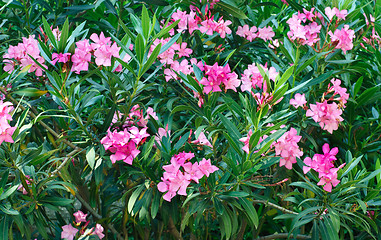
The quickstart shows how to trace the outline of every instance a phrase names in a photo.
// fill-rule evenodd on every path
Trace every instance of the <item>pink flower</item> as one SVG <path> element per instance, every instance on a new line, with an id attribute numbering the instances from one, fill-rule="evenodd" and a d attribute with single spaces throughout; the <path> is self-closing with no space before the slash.
<path id="1" fill-rule="evenodd" d="M 261 73 L 258 67 L 254 62 L 253 64 L 249 65 L 242 75 L 242 80 L 241 91 L 247 91 L 252 92 L 252 88 L 256 89 L 257 87 L 261 90 L 264 86 L 263 81 L 264 83 L 264 78 Z M 267 63 L 264 65 L 266 66 L 260 65 L 265 72 L 271 80 L 275 81 L 276 78 L 279 74 L 274 67 L 267 68 Z"/>
<path id="2" fill-rule="evenodd" d="M 340 10 L 336 8 L 336 10 L 334 7 L 336 15 L 338 18 L 339 19 L 345 20 L 346 15 L 347 17 L 348 11 L 346 10 L 341 10 L 340 12 Z"/>
<path id="3" fill-rule="evenodd" d="M 93 233 L 94 234 L 98 236 L 100 240 L 101 239 L 105 236 L 103 233 L 104 229 L 101 224 L 99 224 L 97 223 L 95 227 L 95 229 Z"/>
<path id="4" fill-rule="evenodd" d="M 101 46 L 107 45 L 111 45 L 111 37 L 107 37 L 107 39 L 104 35 L 102 31 L 99 36 L 95 33 L 93 33 L 90 37 L 90 38 L 94 43 L 92 45 L 93 49 L 95 48 L 99 48 Z"/>
<path id="5" fill-rule="evenodd" d="M 214 172 L 218 170 L 219 170 L 219 168 L 213 165 L 211 165 L 211 161 L 210 159 L 206 160 L 204 157 L 200 163 L 199 161 L 199 168 L 202 173 L 208 177 L 209 177 L 209 174 Z"/>
<path id="6" fill-rule="evenodd" d="M 24 187 L 22 184 L 20 184 L 17 189 L 18 190 L 22 190 L 22 193 L 25 195 L 29 194 L 28 193 L 28 192 Z M 25 179 L 26 177 L 25 181 L 29 188 L 30 183 L 31 185 L 31 180 L 29 175 L 25 175 Z"/>
<path id="7" fill-rule="evenodd" d="M 71 53 L 67 53 L 61 54 L 63 53 L 56 54 L 58 53 L 53 53 L 52 56 L 52 60 L 51 62 L 54 66 L 58 60 L 58 62 L 60 62 L 65 63 L 69 61 Z"/>
<path id="8" fill-rule="evenodd" d="M 311 117 L 313 118 L 315 122 L 319 123 L 319 124 L 323 130 L 327 130 L 328 132 L 332 134 L 333 130 L 337 130 L 340 122 L 344 119 L 341 117 L 342 111 L 339 107 L 335 102 L 328 104 L 326 99 L 323 103 L 310 104 L 310 109 L 306 111 L 306 116 Z"/>
<path id="9" fill-rule="evenodd" d="M 303 107 L 303 105 L 307 103 L 306 99 L 305 98 L 305 94 L 301 94 L 297 93 L 296 95 L 295 93 L 294 99 L 292 99 L 290 100 L 290 104 L 294 106 L 295 108 L 302 107 Z"/>
<path id="10" fill-rule="evenodd" d="M 193 50 L 189 48 L 187 48 L 187 44 L 188 43 L 184 42 L 180 44 L 174 44 L 173 46 L 173 50 L 177 51 L 177 53 L 180 58 L 183 57 L 189 57 L 190 54 L 192 54 Z"/>
<path id="11" fill-rule="evenodd" d="M 3 55 L 5 65 L 4 66 L 4 71 L 10 72 L 13 71 L 15 66 L 19 65 L 23 68 L 30 66 L 28 73 L 35 72 L 36 76 L 42 76 L 43 69 L 31 58 L 33 58 L 38 62 L 44 67 L 48 67 L 42 63 L 45 62 L 44 58 L 40 55 L 40 51 L 38 45 L 38 41 L 34 37 L 34 35 L 30 35 L 29 38 L 22 37 L 23 41 L 16 46 L 10 46 L 7 53 Z"/>
<path id="12" fill-rule="evenodd" d="M 197 184 L 201 178 L 205 175 L 208 177 L 210 173 L 212 173 L 219 169 L 215 166 L 211 165 L 210 160 L 203 159 L 200 163 L 195 162 L 194 164 L 188 161 L 195 157 L 193 153 L 182 152 L 177 155 L 174 155 L 171 159 L 171 164 L 163 166 L 164 171 L 162 181 L 158 183 L 157 187 L 160 192 L 167 192 L 163 197 L 163 199 L 170 202 L 172 198 L 178 194 L 187 196 L 186 189 L 193 179 Z M 184 172 L 180 169 L 184 169 Z"/>
<path id="13" fill-rule="evenodd" d="M 249 27 L 248 25 L 244 25 L 243 27 L 239 26 L 238 27 L 236 34 L 247 39 L 247 40 L 251 42 L 257 37 L 256 30 L 257 32 L 257 28 L 254 26 L 250 28 Z"/>
<path id="14" fill-rule="evenodd" d="M 201 132 L 196 140 L 195 140 L 190 143 L 196 144 L 208 146 L 208 147 L 213 148 L 213 147 L 209 141 L 206 137 L 204 133 L 205 132 Z M 195 134 L 196 136 L 196 133 Z"/>
<path id="15" fill-rule="evenodd" d="M 87 39 L 84 39 L 84 40 L 76 42 L 77 49 L 76 47 L 75 52 L 74 54 L 73 54 L 71 59 L 73 63 L 71 71 L 75 71 L 78 75 L 81 71 L 87 71 L 88 69 L 88 64 L 91 60 L 91 55 L 90 51 L 92 51 L 92 49 Z"/>
<path id="16" fill-rule="evenodd" d="M 73 239 L 78 231 L 79 230 L 75 228 L 70 224 L 66 225 L 65 225 L 62 227 L 63 231 L 61 233 L 61 237 L 62 239 L 73 240 Z"/>
<path id="17" fill-rule="evenodd" d="M 297 144 L 300 140 L 301 136 L 297 135 L 297 133 L 296 129 L 292 128 L 288 132 L 284 133 L 277 141 L 274 145 L 275 147 L 275 153 L 277 156 L 281 156 L 280 162 L 280 166 L 284 166 L 288 169 L 292 169 L 292 164 L 297 162 L 296 161 L 296 157 L 300 158 L 303 154 L 303 153 L 299 148 Z"/>
<path id="18" fill-rule="evenodd" d="M 336 12 L 337 8 L 335 6 L 332 10 L 330 7 L 326 7 L 325 9 L 325 13 L 329 20 L 331 21 L 336 14 Z"/>
<path id="19" fill-rule="evenodd" d="M 340 30 L 336 29 L 334 33 L 333 34 L 330 30 L 329 34 L 331 37 L 331 41 L 333 42 L 337 42 L 335 49 L 342 49 L 342 50 L 344 53 L 345 54 L 347 50 L 351 50 L 353 47 L 353 40 L 355 36 L 355 34 L 354 30 L 349 29 L 349 25 L 344 25 L 344 27 Z"/>
<path id="20" fill-rule="evenodd" d="M 180 21 L 177 26 L 178 28 L 177 32 L 182 32 L 187 29 L 187 15 L 186 11 L 183 12 L 178 9 L 177 11 L 172 14 L 172 18 L 173 22 L 180 20 Z"/>
<path id="21" fill-rule="evenodd" d="M 271 38 L 275 36 L 275 34 L 272 29 L 272 27 L 268 26 L 269 27 L 259 28 L 258 29 L 258 37 L 264 40 L 264 41 L 271 40 L 273 39 Z"/>
<path id="22" fill-rule="evenodd" d="M 77 212 L 73 214 L 75 218 L 77 223 L 83 222 L 87 222 L 86 218 L 87 216 L 87 214 L 84 214 L 82 211 L 78 210 Z"/>
<path id="23" fill-rule="evenodd" d="M 208 35 L 213 35 L 213 33 L 215 30 L 217 26 L 217 24 L 214 20 L 210 19 L 208 19 L 201 22 L 201 24 L 203 26 L 199 27 L 199 29 L 202 33 L 206 33 Z"/>
<path id="24" fill-rule="evenodd" d="M 245 151 L 248 155 L 250 153 L 249 144 L 250 138 L 252 134 L 253 133 L 251 129 L 250 129 L 246 137 L 244 137 L 238 140 L 244 143 L 244 147 L 242 148 L 244 152 Z"/>
<path id="25" fill-rule="evenodd" d="M 222 20 L 222 16 L 221 18 L 218 22 L 216 28 L 215 26 L 215 31 L 219 33 L 221 38 L 225 38 L 226 34 L 231 34 L 232 30 L 231 32 L 231 29 L 227 26 L 230 25 L 232 22 L 228 20 L 226 21 Z"/>
<path id="26" fill-rule="evenodd" d="M 340 182 L 337 178 L 337 173 L 339 169 L 343 167 L 345 163 L 341 165 L 337 168 L 334 168 L 334 163 L 333 163 L 336 159 L 336 154 L 339 152 L 337 147 L 330 149 L 329 144 L 325 143 L 322 148 L 324 154 L 315 154 L 312 159 L 308 157 L 304 159 L 304 163 L 308 166 L 303 166 L 303 171 L 305 175 L 308 172 L 312 169 L 319 173 L 320 180 L 316 185 L 324 185 L 323 189 L 326 191 L 331 192 L 332 188 L 336 186 Z"/>
<path id="27" fill-rule="evenodd" d="M 334 85 L 328 90 L 334 90 L 334 94 L 338 94 L 341 96 L 337 99 L 334 99 L 339 101 L 344 108 L 349 96 L 348 92 L 347 94 L 347 89 L 340 86 L 341 85 L 341 81 L 338 79 L 334 79 L 334 77 L 331 81 L 331 83 Z"/>

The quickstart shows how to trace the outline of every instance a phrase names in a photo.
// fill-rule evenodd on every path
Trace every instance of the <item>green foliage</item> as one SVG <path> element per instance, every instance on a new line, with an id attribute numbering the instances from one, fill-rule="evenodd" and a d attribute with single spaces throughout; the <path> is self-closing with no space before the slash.
<path id="1" fill-rule="evenodd" d="M 29 55 L 31 63 L 23 67 L 18 64 L 13 71 L 7 72 L 5 59 L 0 73 L 2 97 L 13 105 L 11 126 L 15 127 L 12 138 L 14 142 L 2 142 L 0 146 L 0 239 L 60 239 L 63 225 L 74 224 L 74 212 L 80 210 L 88 214 L 89 226 L 83 228 L 82 237 L 77 234 L 76 239 L 97 239 L 91 228 L 100 223 L 108 239 L 254 239 L 264 236 L 275 238 L 283 232 L 288 238 L 309 237 L 313 239 L 380 239 L 381 173 L 380 77 L 381 59 L 379 34 L 381 6 L 378 1 L 287 1 L 288 6 L 281 1 L 224 0 L 218 1 L 133 1 L 28 1 L 3 1 L 0 5 L 2 50 L 5 54 L 10 45 L 15 46 L 30 35 L 35 34 L 44 63 Z M 188 162 L 195 163 L 208 158 L 218 170 L 190 183 L 185 196 L 178 194 L 168 202 L 158 186 L 164 181 L 165 167 L 171 164 L 171 158 L 182 152 L 192 152 L 196 156 Z M 349 13 L 345 20 L 336 25 L 323 25 L 316 48 L 292 40 L 286 35 L 290 30 L 287 21 L 298 11 L 314 8 L 328 21 L 324 8 L 336 7 Z M 73 61 L 52 63 L 54 53 L 69 53 L 72 58 L 78 48 L 76 43 L 101 32 L 119 47 L 119 57 L 113 56 L 109 65 L 101 65 L 91 60 L 87 71 L 77 74 L 72 69 Z M 340 79 L 349 94 L 348 102 L 342 107 L 344 120 L 331 135 L 311 118 L 306 116 L 306 109 L 333 93 L 327 91 L 333 78 Z M 221 91 L 206 92 L 206 85 L 201 83 L 209 74 L 203 67 L 215 65 L 228 67 L 242 80 L 249 65 L 254 64 L 266 85 L 256 89 L 259 95 L 221 85 Z M 319 153 L 324 143 L 338 148 L 336 166 L 346 163 L 337 173 L 340 183 L 329 192 L 319 185 L 320 176 L 314 171 L 303 175 L 304 158 Z M 103 140 L 111 130 L 126 130 L 127 124 L 146 128 L 147 134 L 136 147 L 139 152 L 131 164 L 115 160 L 115 151 L 108 149 Z M 211 35 L 198 30 L 192 33 L 180 30 L 184 19 L 172 19 L 177 10 L 188 11 L 191 4 L 202 21 L 208 19 L 230 21 L 231 33 L 224 38 L 216 31 Z M 295 128 L 300 136 L 299 147 L 304 153 L 291 170 L 279 166 L 280 156 L 273 146 L 291 128 Z M 180 62 L 186 58 L 190 67 L 189 72 L 175 69 L 160 58 L 176 44 L 184 44 L 193 51 L 190 57 L 171 59 Z M 260 28 L 272 25 L 275 35 L 271 41 L 257 39 L 250 41 L 238 35 L 236 30 L 246 24 Z M 343 28 L 346 23 L 354 32 L 353 48 L 344 54 L 331 39 L 330 32 Z M 307 103 L 303 109 L 290 106 L 290 100 L 298 93 L 305 93 Z M 202 132 L 212 147 L 193 142 Z M 274 80 L 266 71 L 271 66 L 280 74 Z M 370 14 L 375 17 L 375 21 L 367 25 L 364 14 L 370 19 Z M 44 69 L 42 76 L 35 76 L 34 68 Z M 154 109 L 158 118 L 149 115 L 150 108 Z M 129 117 L 133 111 L 139 111 L 140 116 Z M 56 26 L 60 32 L 60 37 L 56 37 Z M 372 41 L 363 40 L 372 36 Z"/>

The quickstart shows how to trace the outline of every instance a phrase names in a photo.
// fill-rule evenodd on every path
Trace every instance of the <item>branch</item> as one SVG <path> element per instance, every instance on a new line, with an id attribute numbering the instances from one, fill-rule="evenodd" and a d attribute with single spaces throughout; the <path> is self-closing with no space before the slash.
<path id="1" fill-rule="evenodd" d="M 10 95 L 10 94 L 5 91 L 4 88 L 0 87 L 0 91 L 15 105 L 18 106 L 24 111 L 27 109 L 19 103 L 18 101 L 11 96 Z M 58 139 L 60 138 L 60 135 L 51 128 L 41 120 L 38 120 L 39 123 L 49 132 L 55 137 Z M 78 147 L 69 141 L 65 139 L 62 139 L 62 143 L 63 142 L 70 147 L 74 149 L 78 148 Z M 29 111 L 28 110 L 28 114 L 29 114 L 31 118 L 36 119 L 37 117 L 33 112 Z"/>
<path id="2" fill-rule="evenodd" d="M 279 233 L 281 234 L 276 234 L 260 237 L 255 240 L 270 240 L 274 239 L 285 238 L 283 239 L 289 238 L 289 234 L 287 233 Z M 297 234 L 299 235 L 291 234 L 290 233 L 290 238 L 299 239 L 311 239 L 311 237 L 307 235 L 303 235 Z"/>
<path id="3" fill-rule="evenodd" d="M 102 219 L 102 216 L 95 211 L 79 194 L 76 194 L 75 196 L 89 212 L 97 219 Z M 120 233 L 116 230 L 112 224 L 108 223 L 107 226 L 111 231 L 114 235 L 116 235 L 118 240 L 124 240 L 124 239 Z"/>
<path id="4" fill-rule="evenodd" d="M 69 160 L 73 158 L 72 157 L 83 150 L 83 149 L 76 147 L 73 151 L 68 154 L 65 159 L 61 164 L 61 165 L 56 168 L 52 173 L 51 171 L 51 175 L 54 175 L 62 169 L 62 167 L 64 167 Z"/>
<path id="5" fill-rule="evenodd" d="M 254 203 L 261 203 L 277 209 L 283 212 L 283 213 L 287 213 L 297 215 L 298 213 L 287 209 L 272 203 L 264 200 L 253 200 Z"/>
<path id="6" fill-rule="evenodd" d="M 172 217 L 169 217 L 168 225 L 168 229 L 170 233 L 174 236 L 176 240 L 183 240 L 183 238 L 182 238 L 180 233 L 179 232 L 176 228 L 173 221 Z"/>

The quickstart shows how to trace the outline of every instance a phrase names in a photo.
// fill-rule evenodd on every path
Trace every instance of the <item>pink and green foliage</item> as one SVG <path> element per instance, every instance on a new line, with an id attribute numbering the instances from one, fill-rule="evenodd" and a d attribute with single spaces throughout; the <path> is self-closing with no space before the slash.
<path id="1" fill-rule="evenodd" d="M 381 67 L 380 4 L 366 0 L 322 2 L 311 5 L 313 1 L 278 0 L 274 1 L 217 0 L 167 1 L 105 1 L 93 2 L 82 0 L 75 5 L 36 1 L 2 3 L 2 35 L 3 62 L 0 81 L 0 239 L 263 239 L 293 238 L 300 239 L 377 239 L 380 235 L 381 178 L 380 71 Z"/>

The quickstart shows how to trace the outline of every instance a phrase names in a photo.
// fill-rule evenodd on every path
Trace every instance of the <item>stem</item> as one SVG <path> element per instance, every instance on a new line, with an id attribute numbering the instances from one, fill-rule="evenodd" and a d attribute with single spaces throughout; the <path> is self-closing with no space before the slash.
<path id="1" fill-rule="evenodd" d="M 168 225 L 168 229 L 170 233 L 171 233 L 173 237 L 174 236 L 176 240 L 183 240 L 183 238 L 182 238 L 180 233 L 179 232 L 176 228 L 173 221 L 172 217 L 169 217 Z"/>
<path id="2" fill-rule="evenodd" d="M 287 233 L 282 233 L 278 234 L 274 234 L 257 238 L 256 240 L 267 240 L 283 238 L 288 238 L 289 236 L 289 234 Z M 302 235 L 298 234 L 299 235 L 291 234 L 290 233 L 290 238 L 301 239 L 311 239 L 311 237 L 306 235 Z"/>
<path id="3" fill-rule="evenodd" d="M 244 236 L 245 231 L 247 224 L 247 223 L 246 219 L 243 219 L 242 224 L 236 238 L 236 240 L 242 240 Z"/>
<path id="4" fill-rule="evenodd" d="M 67 162 L 71 159 L 72 159 L 72 157 L 83 150 L 83 149 L 76 147 L 73 151 L 68 154 L 65 159 L 61 164 L 61 165 L 56 168 L 51 174 L 52 175 L 56 174 L 58 172 L 62 169 L 62 167 L 66 165 Z"/>
<path id="5" fill-rule="evenodd" d="M 75 196 L 81 203 L 94 217 L 98 219 L 102 219 L 102 216 L 97 213 L 82 197 L 78 194 L 75 195 Z M 116 235 L 118 240 L 124 240 L 124 239 L 120 233 L 112 226 L 114 225 L 108 224 L 107 223 L 107 227 L 112 231 L 114 235 Z"/>
<path id="6" fill-rule="evenodd" d="M 264 200 L 253 200 L 253 203 L 261 203 L 266 205 L 277 209 L 283 212 L 283 213 L 287 213 L 297 215 L 298 213 L 287 209 L 272 203 Z"/>
<path id="7" fill-rule="evenodd" d="M 18 106 L 24 111 L 27 109 L 19 103 L 17 100 L 10 96 L 10 94 L 5 91 L 3 87 L 0 87 L 0 90 L 14 105 Z M 49 132 L 55 137 L 58 139 L 60 138 L 60 134 L 59 134 L 56 132 L 41 120 L 38 120 L 39 123 Z M 65 139 L 62 139 L 62 142 L 74 149 L 78 148 L 78 147 L 69 141 Z M 37 117 L 33 112 L 29 111 L 28 110 L 28 114 L 29 114 L 31 118 L 36 119 Z M 81 148 L 78 149 L 82 150 Z"/>

